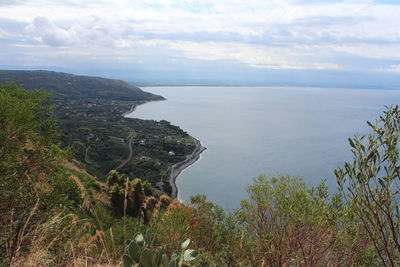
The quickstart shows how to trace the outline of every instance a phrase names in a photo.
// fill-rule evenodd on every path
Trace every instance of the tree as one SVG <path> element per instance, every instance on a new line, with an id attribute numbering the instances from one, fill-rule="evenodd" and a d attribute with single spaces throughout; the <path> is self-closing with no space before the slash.
<path id="1" fill-rule="evenodd" d="M 288 176 L 268 179 L 264 176 L 260 176 L 247 188 L 251 199 L 242 201 L 239 213 L 239 218 L 247 226 L 248 232 L 255 241 L 254 258 L 258 265 L 267 266 L 320 266 L 335 265 L 335 256 L 333 251 L 335 223 L 329 218 L 330 210 L 327 200 L 328 195 L 325 183 L 321 184 L 317 187 L 308 189 L 301 178 Z"/>
<path id="2" fill-rule="evenodd" d="M 12 211 L 14 215 L 24 214 L 18 211 L 24 210 L 26 206 L 32 206 L 43 192 L 43 187 L 33 187 L 39 181 L 43 181 L 45 175 L 52 166 L 52 163 L 60 150 L 55 144 L 58 137 L 58 132 L 55 121 L 49 118 L 49 114 L 52 109 L 49 102 L 50 97 L 48 93 L 41 91 L 28 92 L 14 84 L 5 84 L 0 86 L 0 175 L 1 179 L 0 188 L 0 211 L 3 218 L 7 218 Z"/>
<path id="3" fill-rule="evenodd" d="M 399 106 L 397 105 L 392 107 L 388 107 L 375 123 L 367 122 L 372 131 L 369 135 L 358 136 L 348 139 L 354 158 L 352 162 L 346 162 L 343 169 L 337 169 L 335 172 L 340 191 L 347 201 L 349 205 L 353 205 L 354 210 L 373 243 L 376 250 L 384 266 L 399 266 L 400 262 L 400 234 L 399 205 L 400 197 L 399 192 L 400 180 L 399 153 L 400 113 Z"/>
<path id="4" fill-rule="evenodd" d="M 73 217 L 61 216 L 72 209 L 78 209 L 83 199 L 77 184 L 63 168 L 63 162 L 67 153 L 58 146 L 59 133 L 56 121 L 51 118 L 52 107 L 50 103 L 50 95 L 42 90 L 30 92 L 24 90 L 16 84 L 5 84 L 0 86 L 0 256 L 1 254 L 0 264 L 5 263 L 15 266 L 19 266 L 15 261 L 24 258 L 23 254 L 40 248 L 37 244 L 55 237 L 60 241 L 64 236 L 63 232 L 57 232 Z M 44 234 L 45 225 L 51 225 L 52 230 Z M 39 239 L 39 234 L 43 234 Z M 55 242 L 48 246 L 52 246 Z"/>
<path id="5" fill-rule="evenodd" d="M 147 197 L 153 195 L 151 184 L 147 181 L 144 181 L 138 178 L 132 180 L 125 176 L 119 173 L 115 169 L 109 172 L 108 178 L 109 192 L 111 195 L 111 200 L 113 209 L 117 215 L 122 216 L 128 215 L 129 216 L 137 217 L 140 215 L 141 209 Z"/>

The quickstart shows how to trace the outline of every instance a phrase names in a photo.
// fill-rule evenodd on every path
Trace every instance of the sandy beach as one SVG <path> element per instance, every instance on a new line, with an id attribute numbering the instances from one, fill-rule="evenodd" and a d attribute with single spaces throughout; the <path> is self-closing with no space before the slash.
<path id="1" fill-rule="evenodd" d="M 182 171 L 197 161 L 200 157 L 200 155 L 206 148 L 202 146 L 200 141 L 193 137 L 192 137 L 196 145 L 196 147 L 192 154 L 188 156 L 185 160 L 178 163 L 172 166 L 170 175 L 169 182 L 172 188 L 171 195 L 171 197 L 176 198 L 178 194 L 178 190 L 176 184 L 176 180 Z"/>

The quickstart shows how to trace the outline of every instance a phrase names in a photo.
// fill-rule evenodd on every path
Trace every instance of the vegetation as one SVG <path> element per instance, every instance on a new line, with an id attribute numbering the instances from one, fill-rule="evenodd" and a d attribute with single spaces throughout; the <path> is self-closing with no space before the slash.
<path id="1" fill-rule="evenodd" d="M 148 244 L 151 242 L 151 236 L 150 231 L 146 231 L 146 239 L 143 234 L 139 233 L 134 236 L 132 240 L 127 240 L 126 247 L 128 254 L 123 255 L 122 259 L 123 267 L 131 267 L 135 265 L 142 267 L 181 267 L 190 266 L 184 263 L 189 262 L 195 260 L 198 256 L 198 251 L 191 249 L 187 249 L 190 243 L 190 239 L 185 239 L 181 244 L 181 252 L 172 254 L 171 259 L 161 250 L 159 249 L 153 253 L 150 249 Z"/>
<path id="2" fill-rule="evenodd" d="M 108 172 L 121 164 L 129 156 L 129 145 L 132 149 L 132 157 L 124 166 L 118 169 L 119 172 L 126 174 L 132 177 L 140 177 L 151 182 L 154 186 L 156 182 L 163 181 L 167 183 L 169 176 L 169 169 L 172 165 L 185 159 L 187 154 L 191 154 L 195 148 L 195 144 L 191 138 L 187 133 L 165 121 L 158 122 L 149 120 L 129 119 L 107 120 L 109 121 L 97 120 L 87 120 L 70 116 L 66 118 L 59 118 L 64 134 L 62 140 L 64 146 L 71 145 L 76 152 L 75 157 L 84 164 L 85 168 L 92 174 L 98 177 L 100 180 L 105 181 Z M 174 151 L 174 156 L 169 156 L 169 151 Z M 165 187 L 166 192 L 170 191 L 169 187 Z"/>
<path id="3" fill-rule="evenodd" d="M 124 118 L 123 114 L 143 103 L 155 100 L 163 100 L 163 97 L 144 92 L 136 87 L 121 81 L 94 77 L 81 76 L 47 71 L 0 71 L 0 81 L 16 81 L 30 91 L 38 88 L 42 88 L 52 93 L 51 100 L 54 106 L 54 115 L 59 123 L 61 130 L 61 147 L 69 147 L 74 150 L 74 157 L 79 161 L 79 165 L 100 180 L 105 182 L 109 171 L 118 168 L 118 171 L 132 177 L 139 177 L 150 182 L 154 185 L 161 182 L 160 188 L 170 194 L 171 188 L 168 182 L 170 170 L 172 165 L 185 159 L 195 148 L 195 143 L 187 133 L 166 121 L 155 121 Z M 174 152 L 174 156 L 169 155 L 170 150 Z M 133 154 L 129 157 L 131 149 Z M 127 160 L 126 164 L 120 165 Z"/>
<path id="4" fill-rule="evenodd" d="M 373 132 L 367 136 L 355 137 L 349 140 L 354 156 L 353 162 L 345 164 L 344 169 L 340 169 L 335 171 L 341 193 L 349 203 L 353 203 L 353 209 L 362 224 L 374 246 L 384 266 L 398 266 L 400 253 L 400 213 L 399 209 L 400 197 L 399 193 L 400 183 L 399 150 L 400 124 L 400 115 L 399 106 L 394 107 L 386 110 L 383 115 L 373 124 L 368 122 Z"/>
<path id="5" fill-rule="evenodd" d="M 78 101 L 82 99 L 93 99 L 107 101 L 140 101 L 163 100 L 164 98 L 144 91 L 123 81 L 103 78 L 74 75 L 66 73 L 62 73 L 49 71 L 23 71 L 1 70 L 0 73 L 0 83 L 19 81 L 22 86 L 27 90 L 31 91 L 40 88 L 46 89 L 52 93 L 55 100 L 74 100 Z"/>
<path id="6" fill-rule="evenodd" d="M 149 182 L 114 170 L 108 174 L 107 183 L 100 182 L 79 166 L 78 162 L 73 159 L 68 148 L 61 148 L 56 122 L 51 115 L 52 109 L 49 103 L 49 96 L 42 91 L 27 92 L 15 85 L 0 85 L 0 256 L 0 265 L 11 266 L 122 266 L 168 266 L 182 266 L 189 264 L 196 266 L 398 266 L 400 262 L 400 253 L 398 249 L 399 219 L 399 191 L 398 140 L 400 115 L 398 106 L 387 109 L 382 117 L 374 124 L 370 123 L 372 135 L 349 139 L 355 159 L 336 172 L 340 189 L 337 194 L 330 196 L 324 181 L 318 187 L 308 188 L 301 178 L 288 176 L 272 177 L 259 176 L 248 188 L 249 198 L 242 201 L 240 207 L 230 213 L 224 212 L 221 208 L 199 195 L 192 197 L 190 204 L 186 206 L 153 188 Z"/>

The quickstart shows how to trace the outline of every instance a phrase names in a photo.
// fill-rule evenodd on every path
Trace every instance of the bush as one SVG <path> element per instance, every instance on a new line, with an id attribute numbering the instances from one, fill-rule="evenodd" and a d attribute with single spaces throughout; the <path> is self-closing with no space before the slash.
<path id="1" fill-rule="evenodd" d="M 399 147 L 400 127 L 400 113 L 399 106 L 394 106 L 386 110 L 383 115 L 375 123 L 367 122 L 373 132 L 369 134 L 348 139 L 355 159 L 351 162 L 346 162 L 344 168 L 335 171 L 340 191 L 352 207 L 373 244 L 384 266 L 400 266 L 400 214 L 399 209 L 400 197 L 399 193 L 400 185 Z"/>

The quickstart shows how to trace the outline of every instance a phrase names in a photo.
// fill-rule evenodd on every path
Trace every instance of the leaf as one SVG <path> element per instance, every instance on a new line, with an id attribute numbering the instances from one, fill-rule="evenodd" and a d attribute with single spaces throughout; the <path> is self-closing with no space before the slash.
<path id="1" fill-rule="evenodd" d="M 186 261 L 191 261 L 197 258 L 199 254 L 198 251 L 197 251 L 193 249 L 189 249 L 185 250 L 183 258 Z"/>
<path id="2" fill-rule="evenodd" d="M 139 265 L 143 267 L 152 267 L 152 252 L 148 249 L 144 249 L 141 254 L 140 259 Z"/>
<path id="3" fill-rule="evenodd" d="M 175 253 L 173 253 L 171 257 L 171 260 L 174 261 L 178 259 L 179 259 L 179 254 Z"/>
<path id="4" fill-rule="evenodd" d="M 184 240 L 181 244 L 181 249 L 184 250 L 188 248 L 186 247 L 188 247 L 190 243 L 190 239 L 188 238 Z"/>
<path id="5" fill-rule="evenodd" d="M 159 249 L 157 249 L 155 253 L 153 255 L 152 262 L 152 266 L 159 266 L 161 263 L 163 252 Z"/>
<path id="6" fill-rule="evenodd" d="M 178 264 L 176 260 L 172 260 L 169 264 L 169 267 L 178 267 Z"/>
<path id="7" fill-rule="evenodd" d="M 355 145 L 352 139 L 350 138 L 349 137 L 348 141 L 351 147 L 355 148 Z"/>
<path id="8" fill-rule="evenodd" d="M 123 255 L 122 257 L 122 261 L 123 267 L 129 267 L 133 266 L 134 263 L 132 259 L 127 255 Z"/>
<path id="9" fill-rule="evenodd" d="M 128 248 L 128 252 L 130 256 L 135 262 L 139 262 L 140 259 L 139 250 L 140 249 L 136 242 L 131 242 Z"/>
<path id="10" fill-rule="evenodd" d="M 381 178 L 378 178 L 378 180 L 379 184 L 383 187 L 381 188 L 386 188 L 386 186 L 384 182 Z"/>
<path id="11" fill-rule="evenodd" d="M 134 236 L 134 240 L 138 245 L 143 247 L 145 243 L 145 242 L 143 234 L 139 233 L 138 233 Z"/>
<path id="12" fill-rule="evenodd" d="M 154 255 L 153 253 L 152 262 L 152 266 L 159 266 L 157 259 L 157 253 L 155 253 Z"/>
<path id="13" fill-rule="evenodd" d="M 163 254 L 162 257 L 161 261 L 161 265 L 164 267 L 169 267 L 169 260 L 167 255 L 165 254 Z"/>
<path id="14" fill-rule="evenodd" d="M 145 234 L 145 241 L 147 241 L 147 243 L 151 243 L 152 237 L 151 231 L 149 230 L 147 230 Z"/>
<path id="15" fill-rule="evenodd" d="M 130 244 L 132 241 L 133 240 L 129 240 L 129 239 L 125 241 L 125 247 L 128 248 Z"/>

